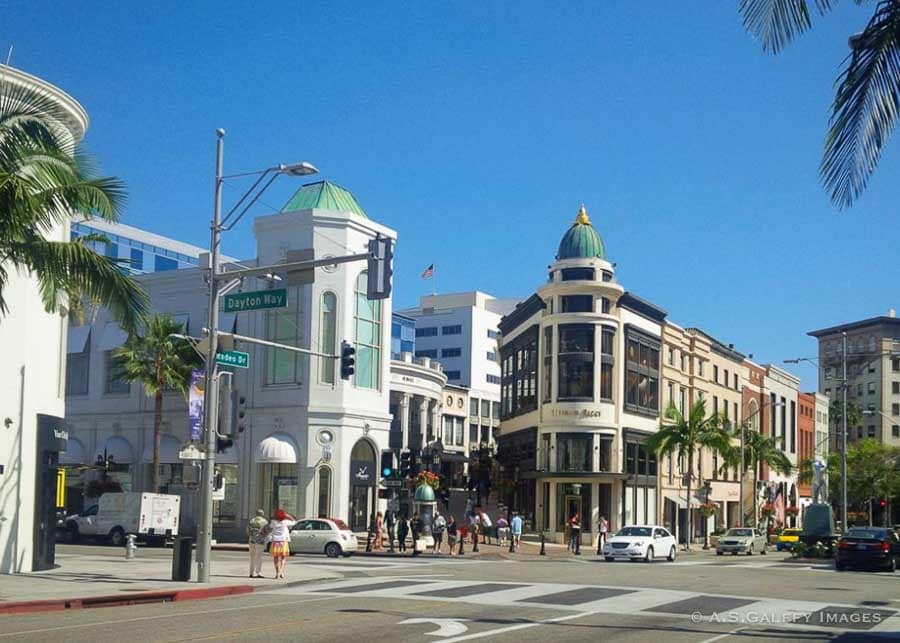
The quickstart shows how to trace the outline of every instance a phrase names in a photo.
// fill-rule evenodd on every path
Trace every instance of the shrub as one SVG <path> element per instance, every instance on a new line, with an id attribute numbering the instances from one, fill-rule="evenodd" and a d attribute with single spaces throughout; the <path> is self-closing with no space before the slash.
<path id="1" fill-rule="evenodd" d="M 794 557 L 806 557 L 807 548 L 806 544 L 802 542 L 796 542 L 791 545 L 791 552 Z"/>

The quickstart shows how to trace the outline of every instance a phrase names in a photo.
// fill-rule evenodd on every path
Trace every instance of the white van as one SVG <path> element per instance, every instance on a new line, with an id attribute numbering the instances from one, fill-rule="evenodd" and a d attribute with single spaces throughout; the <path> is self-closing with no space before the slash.
<path id="1" fill-rule="evenodd" d="M 69 542 L 76 542 L 82 537 L 108 538 L 110 543 L 117 546 L 124 546 L 126 534 L 134 534 L 143 540 L 162 540 L 177 535 L 178 531 L 181 497 L 174 495 L 133 492 L 104 493 L 96 504 L 91 506 L 80 513 L 67 516 L 65 526 Z"/>

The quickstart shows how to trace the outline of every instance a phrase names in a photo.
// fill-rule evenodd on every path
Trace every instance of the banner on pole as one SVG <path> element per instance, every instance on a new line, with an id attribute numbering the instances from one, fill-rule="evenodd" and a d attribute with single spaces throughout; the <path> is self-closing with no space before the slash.
<path id="1" fill-rule="evenodd" d="M 203 417 L 204 391 L 206 383 L 205 371 L 201 370 L 192 370 L 190 379 L 189 400 L 189 416 L 190 440 L 194 442 L 198 442 L 202 441 L 203 435 Z"/>

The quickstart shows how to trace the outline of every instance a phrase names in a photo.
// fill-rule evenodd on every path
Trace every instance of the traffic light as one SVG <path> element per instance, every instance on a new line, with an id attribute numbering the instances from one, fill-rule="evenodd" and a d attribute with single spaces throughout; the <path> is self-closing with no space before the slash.
<path id="1" fill-rule="evenodd" d="M 394 467 L 394 455 L 392 451 L 384 451 L 381 455 L 381 474 L 383 478 L 389 478 L 393 476 L 395 470 Z"/>
<path id="2" fill-rule="evenodd" d="M 419 457 L 415 453 L 411 453 L 410 458 L 410 476 L 415 476 L 419 473 L 420 469 L 421 462 Z"/>
<path id="3" fill-rule="evenodd" d="M 232 392 L 232 407 L 234 414 L 234 424 L 237 434 L 242 433 L 246 428 L 246 397 L 236 390 Z"/>
<path id="4" fill-rule="evenodd" d="M 411 464 L 410 460 L 411 456 L 410 452 L 406 451 L 402 451 L 400 455 L 400 460 L 399 471 L 401 479 L 405 479 L 409 477 L 411 469 Z"/>
<path id="5" fill-rule="evenodd" d="M 344 380 L 349 380 L 350 376 L 354 374 L 355 370 L 355 360 L 354 356 L 356 352 L 355 347 L 349 342 L 345 340 L 341 344 L 340 367 L 341 378 Z"/>
<path id="6" fill-rule="evenodd" d="M 392 288 L 392 239 L 379 236 L 369 241 L 368 275 L 367 296 L 368 300 L 376 300 L 385 299 L 390 296 Z"/>
<path id="7" fill-rule="evenodd" d="M 882 509 L 886 507 L 886 500 L 882 499 L 879 504 Z"/>

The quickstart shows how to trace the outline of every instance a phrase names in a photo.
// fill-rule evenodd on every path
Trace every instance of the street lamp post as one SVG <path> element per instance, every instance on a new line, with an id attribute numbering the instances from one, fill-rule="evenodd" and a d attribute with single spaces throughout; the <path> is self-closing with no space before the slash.
<path id="1" fill-rule="evenodd" d="M 198 582 L 209 583 L 209 566 L 212 538 L 213 491 L 214 487 L 217 428 L 217 390 L 216 355 L 218 347 L 218 313 L 219 299 L 223 291 L 219 289 L 219 259 L 222 232 L 232 229 L 235 225 L 279 175 L 300 176 L 318 173 L 317 169 L 309 163 L 302 162 L 289 165 L 280 165 L 257 172 L 227 176 L 223 175 L 224 140 L 225 130 L 220 128 L 216 130 L 217 137 L 213 216 L 210 227 L 209 271 L 207 300 L 208 312 L 208 349 L 205 362 L 207 380 L 204 392 L 204 409 L 203 418 L 206 455 L 203 464 L 200 491 L 200 516 L 197 547 Z M 221 214 L 222 188 L 226 179 L 241 176 L 255 175 L 259 177 L 223 219 Z M 269 180 L 260 186 L 266 176 Z"/>

